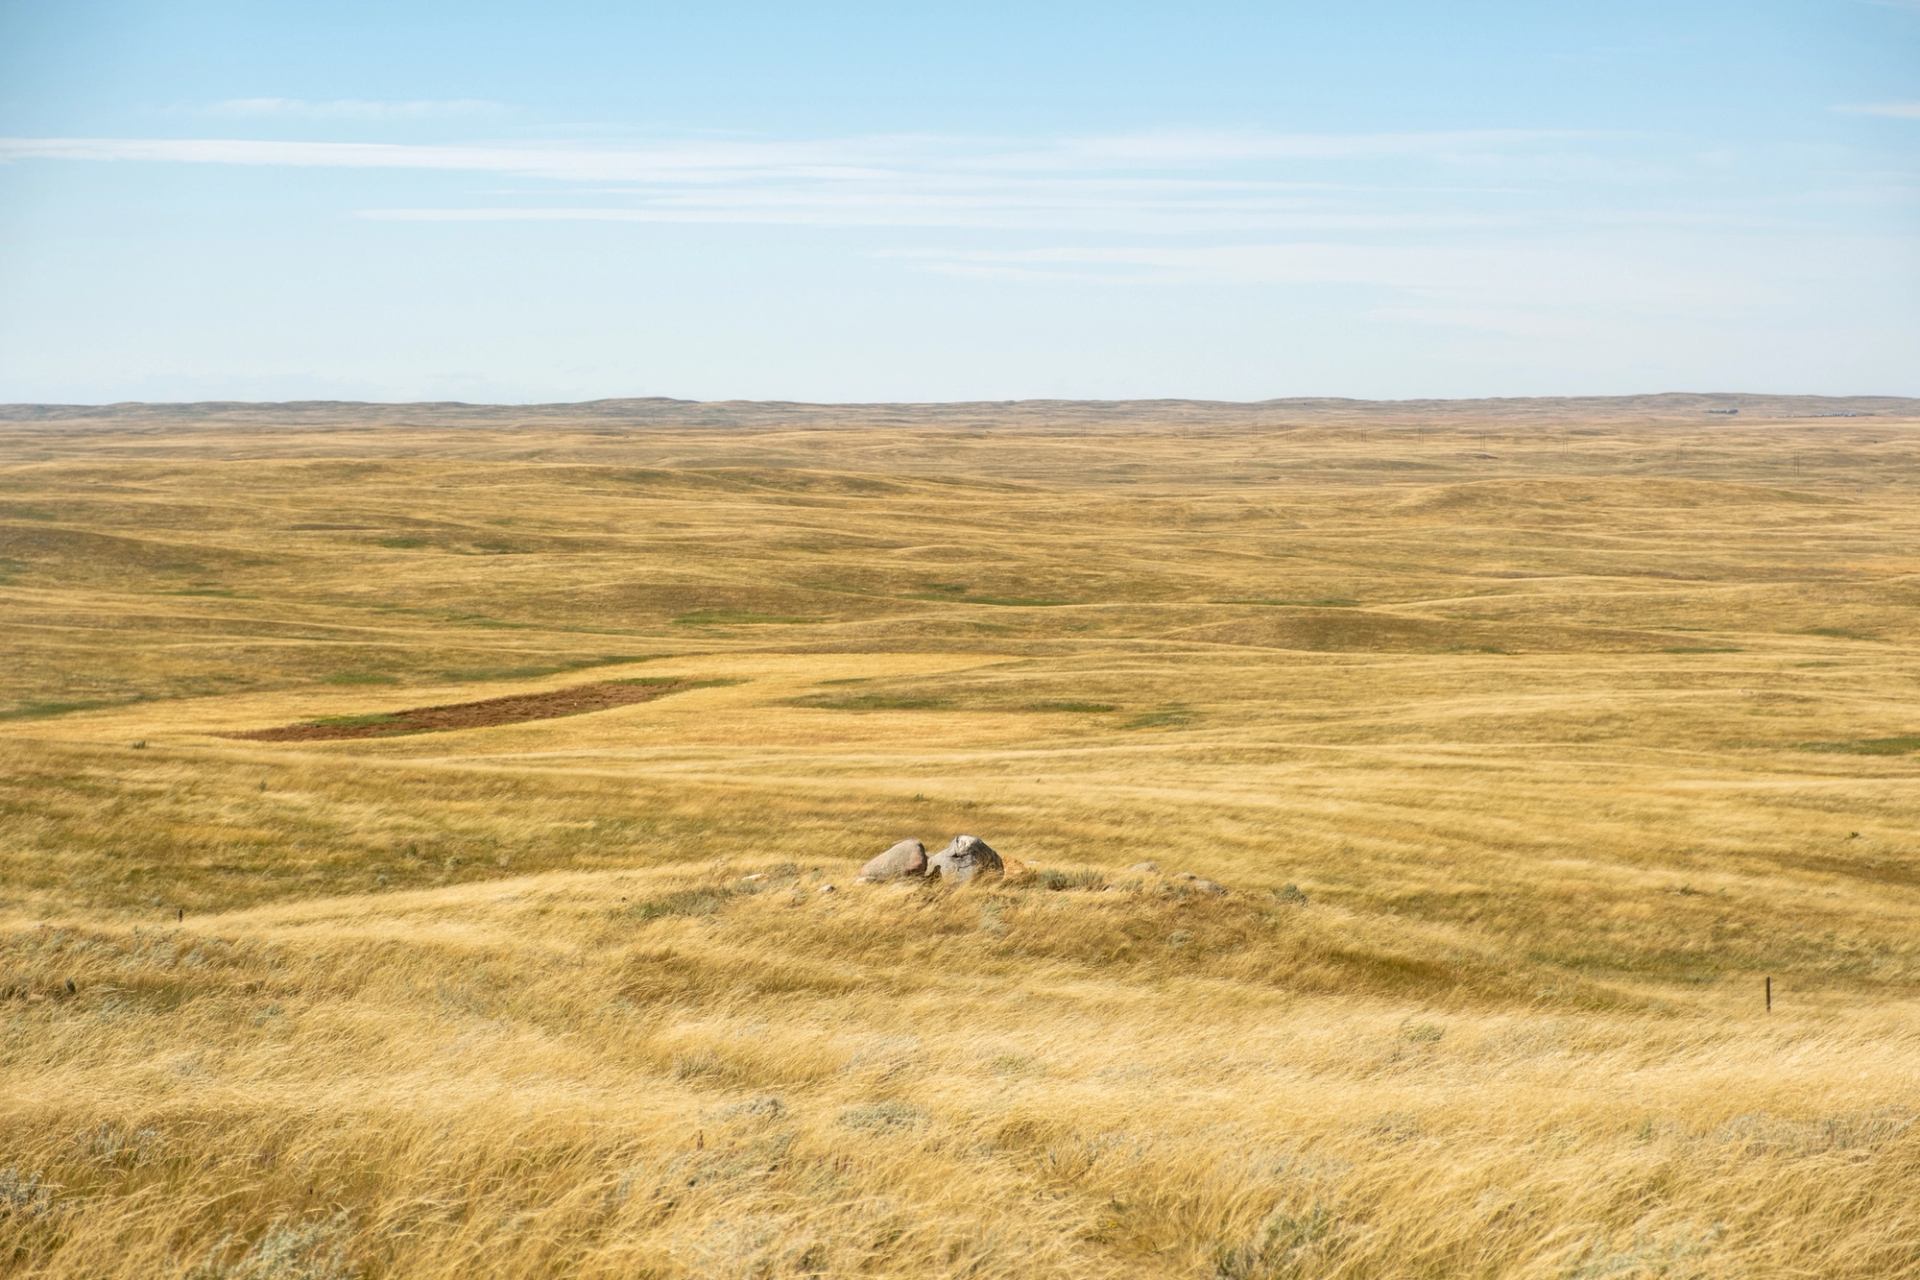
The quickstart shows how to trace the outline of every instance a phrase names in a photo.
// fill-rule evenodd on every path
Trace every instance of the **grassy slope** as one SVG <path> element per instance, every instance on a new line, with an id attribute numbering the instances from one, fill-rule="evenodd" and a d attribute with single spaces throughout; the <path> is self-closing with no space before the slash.
<path id="1" fill-rule="evenodd" d="M 29 1276 L 273 1275 L 1886 1276 L 1920 1268 L 1920 845 L 1920 413 L 1885 402 L 1868 418 L 1809 418 L 1822 404 L 1748 401 L 1739 419 L 1705 418 L 1696 400 L 1580 404 L 763 408 L 143 410 L 0 423 L 0 911 L 0 1259 Z M 637 677 L 713 682 L 656 702 L 558 720 L 392 739 L 249 744 L 219 733 Z M 902 836 L 966 831 L 1055 876 L 944 895 L 848 884 L 858 861 Z M 1231 885 L 1221 900 L 1124 869 L 1144 857 Z"/>

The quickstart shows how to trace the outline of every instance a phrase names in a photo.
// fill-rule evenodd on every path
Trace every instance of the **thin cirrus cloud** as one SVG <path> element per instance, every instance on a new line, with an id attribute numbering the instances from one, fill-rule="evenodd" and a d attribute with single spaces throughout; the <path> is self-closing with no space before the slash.
<path id="1" fill-rule="evenodd" d="M 1920 100 L 1856 104 L 1841 104 L 1832 109 L 1843 114 L 1920 120 Z"/>
<path id="2" fill-rule="evenodd" d="M 1046 140 L 1034 147 L 990 151 L 977 162 L 994 169 L 1131 168 L 1185 168 L 1264 161 L 1405 158 L 1445 161 L 1605 136 L 1587 131 L 1557 130 L 1482 129 L 1478 130 L 1347 133 L 1295 133 L 1252 131 L 1188 131 L 1158 130 Z"/>
<path id="3" fill-rule="evenodd" d="M 495 115 L 505 112 L 505 104 L 483 99 L 399 100 L 339 99 L 317 100 L 279 97 L 231 98 L 208 105 L 207 111 L 216 115 L 250 118 L 273 118 L 330 121 L 414 121 L 437 118 L 452 118 Z"/>
<path id="4" fill-rule="evenodd" d="M 490 173 L 573 182 L 613 182 L 688 181 L 701 175 L 852 166 L 889 154 L 886 140 L 771 143 L 708 141 L 625 148 L 554 146 L 509 146 L 230 139 L 0 138 L 0 162 L 29 160 L 118 161 L 268 167 L 380 169 Z"/>
<path id="5" fill-rule="evenodd" d="M 1881 209 L 1909 199 L 1904 172 L 1808 167 L 1786 181 L 1751 148 L 1704 151 L 1684 137 L 1587 130 L 1409 130 L 1337 133 L 1158 129 L 1082 134 L 985 135 L 888 133 L 794 137 L 689 133 L 621 141 L 348 141 L 287 138 L 0 137 L 0 166 L 122 166 L 136 183 L 147 166 L 228 170 L 234 181 L 204 184 L 225 206 L 290 171 L 323 172 L 335 215 L 396 228 L 373 247 L 403 254 L 426 236 L 406 224 L 524 224 L 526 231 L 498 233 L 521 249 L 568 240 L 560 224 L 844 227 L 831 270 L 859 277 L 865 261 L 896 290 L 913 274 L 995 283 L 1069 300 L 1087 286 L 1104 301 L 1138 289 L 1214 292 L 1236 304 L 1344 308 L 1357 320 L 1482 344 L 1551 341 L 1571 349 L 1687 326 L 1731 333 L 1757 316 L 1810 314 L 1836 296 L 1895 313 L 1897 284 L 1917 278 L 1916 245 L 1840 215 L 1855 204 Z M 266 133 L 274 120 L 354 120 L 429 118 L 446 104 L 241 98 L 222 112 Z M 1907 118 L 1920 104 L 1885 102 L 1835 110 Z M 636 244 L 682 252 L 688 238 L 634 235 Z M 788 236 L 764 241 L 787 252 Z"/>
<path id="6" fill-rule="evenodd" d="M 1402 159 L 1440 163 L 1505 154 L 1595 135 L 1573 131 L 1483 130 L 1475 131 L 1332 134 L 1233 132 L 1152 132 L 1094 137 L 1069 137 L 1009 146 L 1004 140 L 914 135 L 876 135 L 842 138 L 779 140 L 703 139 L 618 147 L 382 143 L 228 139 L 0 138 L 0 159 L 51 159 L 160 161 L 227 164 L 464 170 L 578 181 L 651 180 L 666 172 L 836 166 L 891 165 L 989 171 L 1140 170 L 1187 168 L 1260 161 Z"/>
<path id="7" fill-rule="evenodd" d="M 1207 282 L 1301 286 L 1355 286 L 1374 291 L 1396 321 L 1497 329 L 1508 317 L 1571 297 L 1623 307 L 1765 300 L 1747 294 L 1782 271 L 1777 235 L 1714 270 L 1702 269 L 1718 245 L 1700 243 L 1698 218 L 1655 181 L 1639 206 L 1630 192 L 1644 175 L 1613 164 L 1615 135 L 1527 130 L 1331 133 L 1157 131 L 1019 139 L 902 134 L 800 139 L 685 137 L 632 145 L 435 144 L 244 139 L 0 138 L 0 162 L 74 162 L 395 171 L 512 178 L 521 189 L 473 196 L 465 207 L 350 208 L 358 219 L 388 223 L 705 224 L 1023 232 L 1060 239 L 1052 246 L 871 247 L 905 269 L 980 279 L 1168 284 Z M 1158 238 L 1123 248 L 1088 237 Z M 1238 244 L 1192 243 L 1209 235 Z"/>
<path id="8" fill-rule="evenodd" d="M 885 255 L 940 273 L 1034 279 L 1073 277 L 1103 281 L 1149 283 L 1215 281 L 1299 285 L 1364 285 L 1418 293 L 1440 294 L 1504 284 L 1510 287 L 1561 278 L 1570 266 L 1591 266 L 1590 260 L 1572 264 L 1563 252 L 1542 245 L 1509 243 L 1484 247 L 1296 241 L 1215 245 L 1057 246 L 1027 249 L 971 250 L 936 249 L 891 251 Z"/>
<path id="9" fill-rule="evenodd" d="M 643 207 L 553 207 L 374 209 L 359 212 L 363 219 L 394 222 L 715 224 L 838 227 L 901 227 L 1176 234 L 1253 231 L 1322 232 L 1425 232 L 1491 229 L 1521 225 L 1513 216 L 1296 210 L 1258 199 L 1193 201 L 1131 199 L 1110 194 L 1091 199 L 955 192 L 937 196 L 879 190 L 857 192 L 761 191 L 717 194 L 719 198 L 657 200 Z"/>
<path id="10" fill-rule="evenodd" d="M 1469 206 L 1512 177 L 1514 166 L 1564 167 L 1568 152 L 1597 135 L 1531 129 L 1334 134 L 1162 131 L 1017 140 L 927 135 L 884 135 L 790 140 L 695 138 L 625 146 L 432 144 L 239 139 L 0 138 L 0 161 L 82 161 L 492 174 L 568 187 L 574 197 L 563 204 L 361 209 L 363 219 L 398 222 L 614 222 L 948 227 L 1169 234 L 1248 231 L 1327 232 L 1459 231 L 1512 225 L 1516 218 Z M 1389 180 L 1364 168 L 1385 159 L 1394 163 Z"/>

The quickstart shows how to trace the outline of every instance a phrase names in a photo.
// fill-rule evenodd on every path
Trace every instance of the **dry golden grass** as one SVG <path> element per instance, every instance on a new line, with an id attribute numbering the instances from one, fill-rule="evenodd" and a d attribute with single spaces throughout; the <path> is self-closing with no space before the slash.
<path id="1" fill-rule="evenodd" d="M 27 1276 L 343 1280 L 346 1276 L 1879 1277 L 1920 1274 L 1920 415 L 1913 402 L 1671 398 L 1439 405 L 579 406 L 0 411 L 0 1054 L 0 1271 Z M 686 681 L 658 700 L 567 718 L 375 739 L 250 743 L 222 734 L 627 679 Z M 897 839 L 976 832 L 1028 869 L 957 892 L 850 883 L 859 862 Z M 1126 867 L 1143 859 L 1226 883 L 1224 898 Z"/>

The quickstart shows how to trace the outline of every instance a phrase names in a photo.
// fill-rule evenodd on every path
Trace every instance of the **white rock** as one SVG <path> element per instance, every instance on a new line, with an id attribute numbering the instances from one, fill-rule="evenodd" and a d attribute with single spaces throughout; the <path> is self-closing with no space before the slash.
<path id="1" fill-rule="evenodd" d="M 945 847 L 928 860 L 926 873 L 929 878 L 939 877 L 946 884 L 964 884 L 978 877 L 1000 875 L 1005 869 L 998 853 L 976 836 L 958 835 Z"/>
<path id="2" fill-rule="evenodd" d="M 919 840 L 910 839 L 900 841 L 866 863 L 859 874 L 859 879 L 866 882 L 881 882 L 903 878 L 916 878 L 925 874 L 928 862 L 924 846 Z"/>

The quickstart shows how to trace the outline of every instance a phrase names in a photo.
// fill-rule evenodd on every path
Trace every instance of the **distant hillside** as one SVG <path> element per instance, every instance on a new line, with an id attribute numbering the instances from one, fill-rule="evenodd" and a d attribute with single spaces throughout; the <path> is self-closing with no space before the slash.
<path id="1" fill-rule="evenodd" d="M 1696 421 L 1716 416 L 1775 419 L 1920 415 L 1920 398 L 1879 396 L 1787 396 L 1738 393 L 1665 393 L 1629 396 L 1488 398 L 1377 401 L 1316 397 L 1237 402 L 1174 399 L 1138 400 L 1029 400 L 916 403 L 817 404 L 782 401 L 696 401 L 659 397 L 606 399 L 573 403 L 495 405 L 443 402 L 383 403 L 347 401 L 120 403 L 102 405 L 0 404 L 0 422 L 121 426 L 229 423 L 248 426 L 366 425 L 497 426 L 523 422 L 704 427 L 729 426 L 909 426 L 920 424 L 965 428 L 1015 424 L 1027 427 L 1189 423 L 1239 426 L 1478 419 L 1512 421 Z"/>

